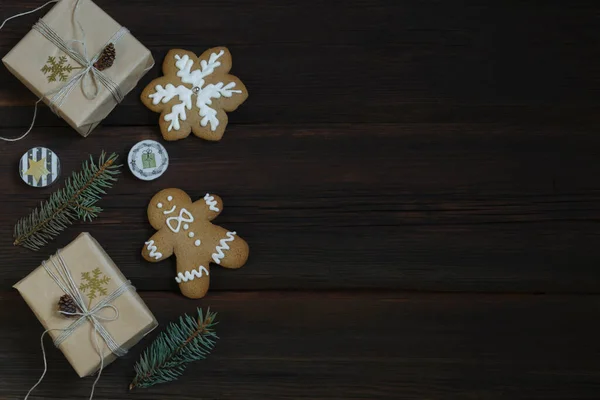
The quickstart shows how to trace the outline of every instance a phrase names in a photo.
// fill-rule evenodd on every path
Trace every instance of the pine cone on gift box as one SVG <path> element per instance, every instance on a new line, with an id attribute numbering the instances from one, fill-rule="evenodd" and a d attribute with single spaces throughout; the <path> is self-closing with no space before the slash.
<path id="1" fill-rule="evenodd" d="M 94 64 L 94 66 L 97 70 L 102 71 L 112 66 L 116 57 L 116 51 L 113 43 L 109 43 L 103 50 L 100 57 L 98 59 Z"/>
<path id="2" fill-rule="evenodd" d="M 73 299 L 70 295 L 66 294 L 61 296 L 58 303 L 59 312 L 64 313 L 68 313 L 72 314 L 76 313 L 80 311 L 78 307 Z M 77 317 L 77 315 L 62 314 L 63 316 L 68 317 Z"/>

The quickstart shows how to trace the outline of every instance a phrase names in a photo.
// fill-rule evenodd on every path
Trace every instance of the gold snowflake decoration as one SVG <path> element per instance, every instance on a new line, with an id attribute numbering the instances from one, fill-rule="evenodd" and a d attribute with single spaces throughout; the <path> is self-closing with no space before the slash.
<path id="1" fill-rule="evenodd" d="M 80 69 L 83 67 L 75 67 L 67 63 L 67 57 L 63 56 L 60 56 L 57 62 L 56 57 L 49 56 L 47 62 L 41 69 L 45 76 L 47 75 L 47 79 L 49 83 L 59 81 L 66 82 L 70 73 L 75 69 Z"/>
<path id="2" fill-rule="evenodd" d="M 99 296 L 107 296 L 107 286 L 110 281 L 110 277 L 104 276 L 99 268 L 96 268 L 90 272 L 83 272 L 81 275 L 82 279 L 82 283 L 80 284 L 79 289 L 82 293 L 86 293 L 89 300 L 91 301 Z"/>

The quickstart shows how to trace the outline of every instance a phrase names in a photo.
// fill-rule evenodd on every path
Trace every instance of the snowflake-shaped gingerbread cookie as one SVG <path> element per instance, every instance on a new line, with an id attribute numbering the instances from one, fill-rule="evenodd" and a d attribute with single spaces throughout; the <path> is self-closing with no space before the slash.
<path id="1" fill-rule="evenodd" d="M 192 132 L 197 136 L 206 140 L 217 141 L 221 139 L 228 122 L 227 112 L 233 111 L 247 99 L 248 93 L 243 83 L 236 77 L 229 74 L 232 63 L 231 53 L 224 47 L 216 47 L 205 51 L 199 58 L 193 53 L 185 50 L 175 49 L 169 51 L 163 63 L 163 76 L 152 81 L 142 92 L 141 99 L 146 106 L 153 111 L 161 113 L 159 124 L 164 138 L 171 141 L 185 138 Z"/>

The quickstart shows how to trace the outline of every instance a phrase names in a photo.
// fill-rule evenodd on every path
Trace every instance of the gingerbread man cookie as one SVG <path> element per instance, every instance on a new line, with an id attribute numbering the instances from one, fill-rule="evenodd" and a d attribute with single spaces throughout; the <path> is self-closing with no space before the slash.
<path id="1" fill-rule="evenodd" d="M 193 53 L 185 50 L 175 49 L 169 51 L 163 63 L 163 76 L 152 81 L 141 94 L 141 100 L 152 111 L 161 113 L 159 124 L 164 139 L 172 141 L 186 138 L 192 132 L 197 136 L 206 140 L 217 141 L 221 139 L 228 122 L 227 112 L 233 111 L 247 99 L 248 93 L 243 83 L 236 77 L 229 74 L 232 63 L 231 53 L 224 47 L 216 47 L 205 51 L 199 58 Z"/>
<path id="2" fill-rule="evenodd" d="M 209 288 L 210 276 L 209 262 L 215 263 L 224 267 L 233 269 L 242 267 L 248 258 L 249 248 L 246 242 L 237 236 L 236 232 L 227 230 L 210 222 L 219 215 L 223 208 L 222 198 L 207 193 L 202 199 L 194 202 L 183 190 L 171 188 L 160 191 L 152 198 L 147 211 L 150 224 L 158 231 L 146 242 L 141 254 L 149 262 L 159 262 L 174 254 L 177 258 L 177 274 L 175 279 L 184 295 L 190 298 L 202 298 Z"/>

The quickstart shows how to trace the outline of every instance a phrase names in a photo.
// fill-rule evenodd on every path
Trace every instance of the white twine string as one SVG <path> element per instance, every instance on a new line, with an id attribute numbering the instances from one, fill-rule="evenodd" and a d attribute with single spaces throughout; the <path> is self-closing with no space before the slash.
<path id="1" fill-rule="evenodd" d="M 88 54 L 85 31 L 77 17 L 81 0 L 77 0 L 74 8 L 72 17 L 82 35 L 82 40 L 74 39 L 65 41 L 50 27 L 41 19 L 32 27 L 61 50 L 68 55 L 82 66 L 82 70 L 61 87 L 47 93 L 35 103 L 34 113 L 30 127 L 25 133 L 16 138 L 6 138 L 0 136 L 0 140 L 12 142 L 20 140 L 27 136 L 34 126 L 37 115 L 37 108 L 39 103 L 44 97 L 48 97 L 50 109 L 58 116 L 58 110 L 75 87 L 80 83 L 85 97 L 89 100 L 95 99 L 99 92 L 98 81 L 113 95 L 118 104 L 122 101 L 124 97 L 117 84 L 99 70 L 94 67 L 94 63 L 99 59 L 106 45 L 92 58 L 88 58 Z M 0 26 L 0 31 L 9 20 L 39 11 L 46 6 L 61 0 L 52 0 L 33 10 L 15 15 L 6 19 Z M 122 26 L 106 44 L 112 43 L 114 44 L 130 31 Z M 72 46 L 77 43 L 81 45 L 82 53 Z M 90 87 L 93 87 L 93 92 L 89 93 Z"/>
<path id="2" fill-rule="evenodd" d="M 95 349 L 100 358 L 100 365 L 97 376 L 92 387 L 89 399 L 93 399 L 95 388 L 101 376 L 104 366 L 104 359 L 98 336 L 102 338 L 112 353 L 119 357 L 125 355 L 128 351 L 119 345 L 99 321 L 113 321 L 119 318 L 119 310 L 111 303 L 122 294 L 130 290 L 136 290 L 129 281 L 125 282 L 121 286 L 90 309 L 86 306 L 84 298 L 74 281 L 70 271 L 58 250 L 54 258 L 50 258 L 52 267 L 45 262 L 41 263 L 46 271 L 63 291 L 73 299 L 80 312 L 71 313 L 59 311 L 65 315 L 80 317 L 65 329 L 49 329 L 43 332 L 40 340 L 44 364 L 44 371 L 34 386 L 30 389 L 25 397 L 26 400 L 32 392 L 42 381 L 48 369 L 45 348 L 43 340 L 45 335 L 52 331 L 62 331 L 54 340 L 54 344 L 58 347 L 81 325 L 89 321 L 94 328 L 94 341 Z M 99 312 L 107 308 L 114 310 L 114 316 L 110 317 L 100 316 Z"/>
<path id="3" fill-rule="evenodd" d="M 20 136 L 15 138 L 8 138 L 1 136 L 0 135 L 0 140 L 3 140 L 9 142 L 15 142 L 20 140 L 27 136 L 30 133 L 34 126 L 37 114 L 38 104 L 43 100 L 43 96 L 36 101 L 34 108 L 34 112 L 32 120 L 30 126 L 26 132 Z"/>
<path id="4" fill-rule="evenodd" d="M 73 43 L 81 43 L 81 41 L 75 40 L 71 40 L 71 45 L 66 42 L 43 20 L 39 20 L 32 28 L 37 31 L 52 43 L 59 49 L 68 55 L 82 66 L 82 70 L 75 75 L 64 85 L 46 94 L 50 101 L 51 107 L 60 108 L 65 100 L 75 87 L 81 82 L 82 89 L 84 94 L 87 99 L 92 100 L 97 97 L 99 89 L 97 82 L 99 82 L 109 90 L 117 102 L 121 102 L 124 97 L 117 84 L 100 71 L 94 67 L 94 63 L 100 58 L 102 51 L 109 43 L 116 44 L 125 34 L 129 33 L 127 28 L 122 27 L 110 38 L 96 55 L 90 59 L 87 58 L 87 47 L 82 43 L 83 50 L 82 54 L 73 47 Z M 93 92 L 89 92 L 91 87 L 93 87 Z"/>
<path id="5" fill-rule="evenodd" d="M 8 138 L 0 136 L 0 140 L 11 142 L 19 141 L 28 135 L 31 131 L 33 129 L 37 114 L 37 110 L 38 104 L 42 101 L 43 97 L 42 96 L 35 104 L 33 118 L 29 128 L 25 133 L 20 136 L 16 138 Z M 41 6 L 33 10 L 17 14 L 5 19 L 0 26 L 0 30 L 2 30 L 6 23 L 11 20 L 30 14 L 34 13 L 42 9 L 48 5 L 54 3 L 56 3 L 61 0 L 52 0 L 47 2 Z"/>
<path id="6" fill-rule="evenodd" d="M 0 30 L 2 29 L 7 22 L 13 19 L 30 14 L 34 13 L 42 9 L 48 5 L 54 3 L 56 3 L 61 0 L 51 0 L 36 9 L 21 13 L 17 14 L 5 19 L 1 25 L 0 26 Z"/>

